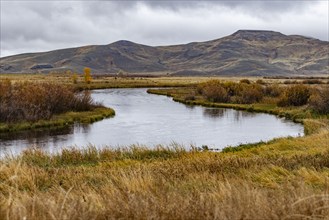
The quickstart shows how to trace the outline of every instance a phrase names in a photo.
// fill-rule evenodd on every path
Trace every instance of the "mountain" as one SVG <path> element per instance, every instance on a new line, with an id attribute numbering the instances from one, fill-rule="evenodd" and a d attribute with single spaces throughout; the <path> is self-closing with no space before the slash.
<path id="1" fill-rule="evenodd" d="M 121 70 L 128 73 L 157 73 L 177 75 L 211 75 L 246 76 L 300 75 L 329 74 L 329 42 L 307 37 L 295 35 L 285 35 L 274 31 L 240 30 L 231 35 L 215 40 L 204 42 L 195 42 L 181 45 L 152 47 L 127 41 L 119 41 L 108 45 L 90 46 L 57 50 L 47 52 L 23 54 L 0 58 L 0 73 L 65 71 L 70 70 L 80 72 L 86 67 L 90 67 L 93 73 L 117 73 Z"/>

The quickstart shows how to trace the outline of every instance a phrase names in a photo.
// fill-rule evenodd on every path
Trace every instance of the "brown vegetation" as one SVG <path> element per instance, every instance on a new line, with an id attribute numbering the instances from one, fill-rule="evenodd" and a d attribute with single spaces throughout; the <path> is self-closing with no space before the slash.
<path id="1" fill-rule="evenodd" d="M 91 69 L 87 67 L 85 67 L 84 70 L 84 79 L 85 83 L 90 84 L 92 80 L 91 71 Z"/>
<path id="2" fill-rule="evenodd" d="M 328 179 L 329 152 L 327 146 L 329 139 L 328 130 L 311 136 L 295 139 L 289 138 L 281 139 L 249 149 L 241 149 L 237 152 L 217 153 L 206 151 L 188 151 L 179 147 L 150 149 L 136 147 L 118 150 L 110 149 L 98 150 L 92 147 L 85 150 L 64 150 L 59 154 L 52 156 L 38 150 L 27 151 L 17 158 L 8 158 L 0 161 L 0 219 L 8 220 L 23 219 L 158 219 L 310 219 L 314 218 L 323 219 L 328 218 L 329 214 L 328 192 L 329 188 Z"/>
<path id="3" fill-rule="evenodd" d="M 304 85 L 292 85 L 294 86 L 287 87 L 283 95 L 279 101 L 278 104 L 280 106 L 299 106 L 306 105 L 311 94 L 311 92 L 310 88 Z"/>
<path id="4" fill-rule="evenodd" d="M 244 104 L 253 104 L 263 102 L 269 104 L 275 103 L 278 106 L 284 107 L 287 106 L 299 106 L 308 105 L 314 112 L 322 114 L 328 114 L 329 110 L 329 89 L 325 87 L 320 89 L 316 89 L 306 85 L 300 84 L 285 86 L 281 86 L 278 84 L 265 84 L 262 82 L 253 83 L 248 80 L 242 80 L 238 83 L 229 81 L 225 82 L 217 80 L 212 80 L 198 84 L 196 88 L 196 93 L 203 96 L 208 101 L 221 103 Z M 191 100 L 195 100 L 195 96 L 194 99 L 188 99 Z"/>
<path id="5" fill-rule="evenodd" d="M 329 114 L 329 88 L 325 88 L 327 89 L 320 89 L 316 90 L 310 98 L 309 102 L 312 109 L 318 113 L 321 114 Z"/>
<path id="6" fill-rule="evenodd" d="M 222 82 L 218 80 L 212 80 L 198 85 L 197 91 L 201 94 L 208 100 L 214 102 L 221 102 L 226 103 L 230 102 L 234 103 L 247 104 L 258 102 L 263 98 L 263 94 L 261 85 L 252 83 L 248 80 L 241 80 L 240 83 L 230 82 Z"/>
<path id="7" fill-rule="evenodd" d="M 95 105 L 90 96 L 90 92 L 86 91 L 81 93 L 75 93 L 73 89 L 64 85 L 52 83 L 43 83 L 21 82 L 12 83 L 10 80 L 0 80 L 0 122 L 14 122 L 26 120 L 27 121 L 36 121 L 42 119 L 49 119 L 52 115 L 72 111 L 87 111 L 92 109 Z"/>
<path id="8" fill-rule="evenodd" d="M 227 102 L 231 100 L 227 91 L 219 80 L 213 80 L 201 85 L 199 89 L 199 92 L 207 98 L 207 100 L 215 102 Z"/>
<path id="9" fill-rule="evenodd" d="M 328 182 L 329 153 L 328 149 L 329 137 L 329 118 L 321 114 L 321 120 L 308 119 L 304 121 L 306 136 L 297 138 L 281 138 L 265 143 L 252 144 L 218 152 L 202 151 L 195 149 L 188 151 L 178 146 L 169 149 L 162 147 L 151 149 L 136 147 L 125 149 L 106 149 L 98 150 L 92 146 L 84 150 L 70 149 L 54 155 L 50 155 L 39 150 L 29 150 L 14 158 L 8 157 L 0 160 L 0 219 L 8 220 L 15 219 L 146 219 L 329 219 L 329 186 Z M 209 102 L 213 97 L 221 99 L 226 93 L 230 102 L 242 102 L 238 99 L 251 98 L 251 93 L 261 92 L 262 98 L 252 105 L 236 104 L 224 104 L 228 106 L 249 106 L 255 110 L 259 106 L 263 111 L 275 112 L 277 101 L 288 94 L 290 86 L 269 85 L 213 81 L 201 84 L 197 87 L 170 89 L 176 93 L 181 92 L 177 97 L 184 97 L 190 100 L 197 100 L 190 103 L 207 103 L 215 106 L 220 104 Z M 320 109 L 328 109 L 329 89 L 311 89 L 307 87 L 311 95 L 307 102 L 314 112 L 327 114 Z M 294 116 L 299 119 L 313 116 L 306 107 L 293 107 L 279 108 L 283 116 L 290 115 L 288 109 L 294 112 Z M 9 83 L 0 85 L 0 95 L 7 93 L 15 84 Z M 173 95 L 169 90 L 161 90 L 162 94 Z M 274 100 L 275 104 L 267 104 L 268 99 Z"/>

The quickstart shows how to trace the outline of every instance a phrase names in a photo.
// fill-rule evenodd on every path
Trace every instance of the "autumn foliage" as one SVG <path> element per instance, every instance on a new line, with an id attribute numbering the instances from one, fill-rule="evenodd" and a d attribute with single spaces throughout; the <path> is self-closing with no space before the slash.
<path id="1" fill-rule="evenodd" d="M 248 80 L 242 80 L 238 83 L 229 81 L 225 82 L 217 80 L 211 80 L 200 84 L 196 87 L 196 92 L 208 101 L 213 102 L 227 103 L 244 104 L 248 104 L 264 102 L 264 98 L 272 100 L 272 103 L 276 103 L 278 107 L 297 106 L 305 106 L 317 113 L 322 114 L 329 114 L 329 88 L 315 89 L 306 85 L 300 84 L 284 86 L 277 84 L 266 84 L 257 82 L 253 83 Z"/>
<path id="2" fill-rule="evenodd" d="M 252 84 L 244 82 L 237 83 L 233 82 L 222 82 L 218 80 L 212 80 L 205 83 L 200 84 L 197 89 L 199 93 L 203 95 L 207 100 L 215 102 L 222 102 L 226 103 L 229 102 L 243 104 L 248 104 L 260 101 L 263 97 L 263 91 L 262 86 L 256 84 Z"/>
<path id="3" fill-rule="evenodd" d="M 299 106 L 306 105 L 310 96 L 311 96 L 311 92 L 310 88 L 304 85 L 295 85 L 286 88 L 284 93 L 278 103 L 279 106 Z"/>
<path id="4" fill-rule="evenodd" d="M 62 113 L 69 111 L 83 111 L 90 110 L 95 106 L 89 92 L 76 93 L 73 89 L 64 85 L 51 83 L 33 83 L 29 82 L 13 83 L 9 80 L 0 81 L 0 122 L 15 122 L 24 120 L 29 121 L 34 121 L 42 119 L 49 119 L 52 115 Z"/>
<path id="5" fill-rule="evenodd" d="M 316 92 L 310 97 L 309 102 L 312 109 L 316 112 L 322 114 L 329 114 L 329 88 L 325 88 L 327 89 L 322 89 L 316 90 Z"/>
<path id="6" fill-rule="evenodd" d="M 92 80 L 91 71 L 91 69 L 87 67 L 85 68 L 84 69 L 84 79 L 87 84 L 90 84 Z"/>

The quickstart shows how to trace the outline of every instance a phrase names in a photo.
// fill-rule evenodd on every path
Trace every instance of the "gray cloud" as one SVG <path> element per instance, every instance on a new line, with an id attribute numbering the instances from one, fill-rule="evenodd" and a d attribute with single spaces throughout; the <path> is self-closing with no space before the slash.
<path id="1" fill-rule="evenodd" d="M 268 0 L 254 1 L 168 1 L 152 0 L 154 1 L 0 1 L 1 6 L 0 21 L 0 57 L 18 53 L 43 51 L 94 44 L 106 44 L 123 39 L 151 45 L 163 45 L 185 43 L 193 41 L 204 41 L 222 37 L 230 34 L 239 29 L 263 29 L 279 31 L 285 34 L 297 34 L 310 36 L 324 40 L 328 40 L 328 1 L 274 1 Z"/>

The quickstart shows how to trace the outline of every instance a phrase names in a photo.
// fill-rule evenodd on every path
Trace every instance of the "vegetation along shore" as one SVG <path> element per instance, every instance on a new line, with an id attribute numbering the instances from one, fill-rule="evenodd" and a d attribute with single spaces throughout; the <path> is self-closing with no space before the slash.
<path id="1" fill-rule="evenodd" d="M 206 148 L 193 148 L 188 150 L 182 146 L 159 146 L 153 149 L 143 146 L 130 146 L 114 149 L 110 146 L 100 149 L 89 145 L 84 149 L 66 149 L 56 154 L 49 154 L 37 149 L 32 149 L 14 157 L 8 156 L 0 160 L 0 219 L 113 219 L 124 218 L 147 219 L 151 218 L 160 219 L 326 219 L 329 215 L 329 142 L 328 85 L 322 83 L 318 85 L 297 83 L 292 84 L 264 79 L 255 80 L 251 79 L 217 80 L 206 78 L 196 82 L 196 77 L 194 82 L 179 88 L 153 89 L 147 91 L 151 93 L 171 96 L 176 101 L 192 105 L 233 108 L 250 111 L 266 112 L 289 118 L 304 124 L 306 136 L 294 138 L 278 138 L 270 141 L 225 148 L 220 152 L 213 152 Z M 43 113 L 41 119 L 35 111 L 24 115 L 29 115 L 29 120 L 47 120 L 58 117 L 57 110 L 47 114 Z M 82 104 L 89 97 L 86 92 L 72 93 Z M 27 89 L 34 89 L 34 83 L 20 83 L 16 81 L 13 85 Z M 93 102 L 90 109 L 83 108 L 83 112 L 106 110 Z M 52 87 L 40 81 L 39 89 Z M 16 114 L 6 120 L 15 121 L 20 114 Z M 58 113 L 63 117 L 69 113 Z"/>
<path id="2" fill-rule="evenodd" d="M 22 130 L 61 127 L 66 126 L 75 122 L 88 123 L 100 120 L 106 117 L 114 116 L 115 113 L 113 109 L 107 108 L 100 103 L 95 103 L 92 99 L 89 91 L 79 91 L 72 86 L 53 82 L 39 82 L 19 81 L 13 82 L 8 79 L 0 80 L 0 132 L 10 132 Z"/>

